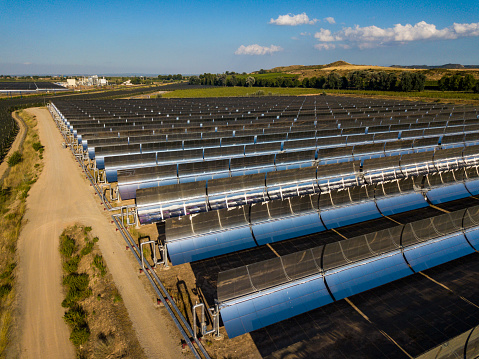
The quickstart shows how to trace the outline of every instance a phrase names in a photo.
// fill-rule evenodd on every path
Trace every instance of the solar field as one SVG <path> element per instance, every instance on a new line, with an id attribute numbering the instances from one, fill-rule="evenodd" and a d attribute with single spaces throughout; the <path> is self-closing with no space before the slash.
<path id="1" fill-rule="evenodd" d="M 127 224 L 155 229 L 158 240 L 154 244 L 163 265 L 190 270 L 208 305 L 217 311 L 229 339 L 249 335 L 263 357 L 373 358 L 452 357 L 457 354 L 472 358 L 478 355 L 479 296 L 477 279 L 479 234 L 479 109 L 464 106 L 324 96 L 87 101 L 55 100 L 48 107 L 77 156 L 87 167 L 109 201 L 125 210 Z"/>
<path id="2" fill-rule="evenodd" d="M 0 82 L 0 93 L 5 93 L 12 94 L 21 93 L 44 92 L 69 91 L 70 90 L 62 86 L 53 83 L 47 82 Z"/>

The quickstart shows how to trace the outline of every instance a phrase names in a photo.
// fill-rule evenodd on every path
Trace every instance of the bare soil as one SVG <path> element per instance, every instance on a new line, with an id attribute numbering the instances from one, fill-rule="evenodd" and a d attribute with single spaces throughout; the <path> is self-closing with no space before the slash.
<path id="1" fill-rule="evenodd" d="M 98 244 L 126 307 L 141 345 L 148 358 L 180 358 L 187 354 L 181 352 L 180 335 L 166 311 L 156 308 L 154 300 L 139 279 L 138 271 L 131 259 L 131 254 L 126 252 L 123 240 L 111 222 L 108 214 L 99 204 L 89 183 L 82 174 L 80 168 L 69 151 L 61 146 L 63 140 L 48 111 L 43 108 L 28 109 L 28 113 L 37 116 L 40 139 L 45 148 L 44 157 L 45 167 L 40 177 L 30 191 L 27 201 L 26 223 L 21 232 L 18 245 L 18 285 L 17 312 L 15 323 L 17 334 L 10 352 L 12 357 L 33 358 L 75 358 L 75 350 L 69 339 L 69 330 L 62 318 L 65 311 L 61 305 L 63 294 L 61 282 L 62 276 L 61 260 L 58 248 L 60 234 L 65 227 L 78 223 L 93 227 L 92 235 L 100 237 Z"/>

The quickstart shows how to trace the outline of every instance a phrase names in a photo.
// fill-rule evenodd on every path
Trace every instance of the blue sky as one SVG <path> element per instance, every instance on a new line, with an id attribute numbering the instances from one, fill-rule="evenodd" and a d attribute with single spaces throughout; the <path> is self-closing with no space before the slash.
<path id="1" fill-rule="evenodd" d="M 246 72 L 278 66 L 326 64 L 340 59 L 356 64 L 385 65 L 439 64 L 454 63 L 479 65 L 479 0 L 455 1 L 442 0 L 414 2 L 373 0 L 345 1 L 196 1 L 70 0 L 0 0 L 0 74 L 45 74 L 126 73 L 158 74 L 177 73 L 190 74 L 207 72 L 218 73 L 226 71 Z"/>

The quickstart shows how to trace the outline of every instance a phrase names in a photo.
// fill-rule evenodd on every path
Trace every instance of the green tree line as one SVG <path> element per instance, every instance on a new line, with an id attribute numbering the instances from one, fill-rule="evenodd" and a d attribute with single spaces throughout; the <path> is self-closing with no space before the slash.
<path id="1" fill-rule="evenodd" d="M 476 81 L 472 74 L 468 74 L 462 75 L 457 73 L 453 75 L 444 75 L 438 82 L 438 86 L 440 90 L 445 91 L 469 91 L 473 90 L 475 93 L 479 93 L 479 81 Z"/>
<path id="2" fill-rule="evenodd" d="M 261 77 L 237 75 L 217 74 L 205 73 L 199 76 L 191 76 L 189 79 L 189 84 L 194 85 L 226 86 L 261 87 L 295 87 L 329 89 L 348 89 L 369 90 L 392 91 L 423 91 L 424 89 L 426 78 L 424 74 L 411 72 L 402 72 L 399 76 L 394 73 L 363 71 L 355 71 L 343 77 L 334 71 L 325 76 L 305 78 L 300 82 L 297 77 L 276 76 L 278 77 Z"/>
<path id="3" fill-rule="evenodd" d="M 179 74 L 174 75 L 170 74 L 166 75 L 158 75 L 158 79 L 161 80 L 174 80 L 178 81 L 183 80 L 183 75 Z"/>

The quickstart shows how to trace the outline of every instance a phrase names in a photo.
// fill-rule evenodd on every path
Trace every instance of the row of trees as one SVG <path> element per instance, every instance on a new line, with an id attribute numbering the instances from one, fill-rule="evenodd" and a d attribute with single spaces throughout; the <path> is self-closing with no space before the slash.
<path id="1" fill-rule="evenodd" d="M 295 77 L 287 77 L 283 76 L 271 77 L 240 76 L 221 74 L 212 74 L 208 73 L 198 76 L 191 76 L 189 80 L 191 85 L 234 86 L 277 87 L 297 87 L 327 89 L 347 89 L 393 91 L 420 91 L 424 90 L 426 78 L 422 73 L 404 72 L 398 76 L 394 73 L 365 71 L 355 71 L 345 76 L 340 76 L 337 72 L 332 72 L 325 76 L 309 78 L 304 78 L 301 82 Z"/>
<path id="2" fill-rule="evenodd" d="M 445 91 L 469 91 L 473 90 L 474 92 L 479 93 L 479 81 L 476 81 L 472 74 L 467 74 L 463 75 L 457 74 L 451 75 L 444 75 L 438 82 L 438 86 L 440 90 Z"/>
<path id="3" fill-rule="evenodd" d="M 183 80 L 183 75 L 179 74 L 174 75 L 168 74 L 170 75 L 158 75 L 158 79 L 161 80 L 174 80 L 178 81 Z"/>

